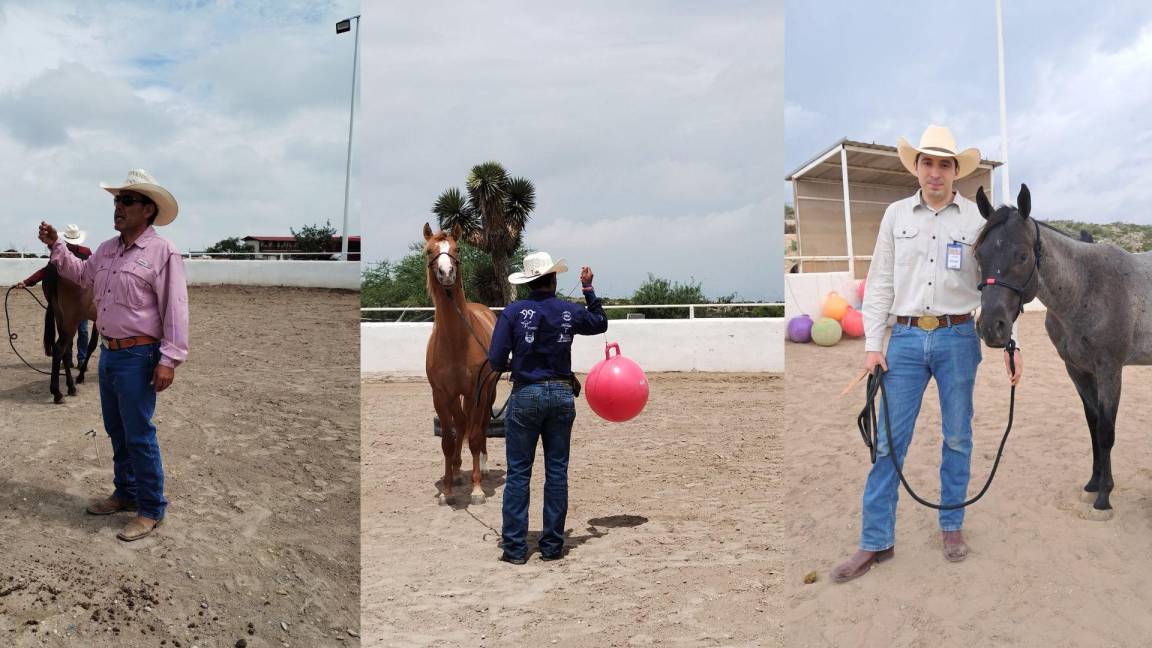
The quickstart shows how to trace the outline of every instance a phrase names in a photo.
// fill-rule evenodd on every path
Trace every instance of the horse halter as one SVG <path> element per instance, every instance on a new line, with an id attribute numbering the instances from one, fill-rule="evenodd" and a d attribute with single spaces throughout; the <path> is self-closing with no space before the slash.
<path id="1" fill-rule="evenodd" d="M 1035 260 L 1031 271 L 1027 279 L 1022 286 L 1017 286 L 998 277 L 990 276 L 983 280 L 976 288 L 982 292 L 987 286 L 1000 286 L 1008 289 L 1016 293 L 1020 299 L 1020 311 L 1023 312 L 1024 306 L 1035 298 L 1035 291 L 1029 296 L 1026 291 L 1036 279 L 1041 260 L 1041 243 L 1039 225 L 1034 219 L 1035 237 L 1033 248 Z"/>

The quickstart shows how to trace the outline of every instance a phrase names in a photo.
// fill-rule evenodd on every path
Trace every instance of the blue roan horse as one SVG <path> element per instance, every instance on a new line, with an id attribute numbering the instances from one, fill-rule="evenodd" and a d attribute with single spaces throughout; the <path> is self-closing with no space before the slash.
<path id="1" fill-rule="evenodd" d="M 1109 497 L 1114 485 L 1110 457 L 1113 446 L 1124 365 L 1152 365 L 1152 253 L 1131 254 L 1112 244 L 1083 242 L 1030 218 L 1030 193 L 1022 184 L 1016 207 L 1002 206 L 994 210 L 982 188 L 977 193 L 977 205 L 987 222 L 974 246 L 983 281 L 979 333 L 988 347 L 1004 347 L 1009 338 L 1012 324 L 1026 302 L 1038 297 L 1047 308 L 1046 331 L 1061 357 L 1083 403 L 1093 451 L 1092 474 L 1083 490 L 1096 494 L 1094 508 L 1099 511 L 1111 510 Z"/>

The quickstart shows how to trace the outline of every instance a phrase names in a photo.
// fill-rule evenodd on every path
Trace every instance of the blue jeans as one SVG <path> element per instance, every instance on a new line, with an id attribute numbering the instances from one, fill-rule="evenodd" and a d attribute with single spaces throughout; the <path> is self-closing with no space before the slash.
<path id="1" fill-rule="evenodd" d="M 87 353 L 87 346 L 89 342 L 89 329 L 88 320 L 82 319 L 79 324 L 76 345 L 76 366 L 78 367 L 83 364 L 85 358 Z"/>
<path id="2" fill-rule="evenodd" d="M 972 443 L 973 394 L 976 372 L 981 359 L 981 345 L 973 320 L 928 332 L 918 328 L 898 324 L 893 328 L 886 354 L 888 369 L 885 380 L 896 460 L 902 466 L 912 437 L 924 392 L 930 378 L 935 378 L 939 394 L 943 432 L 940 495 L 943 504 L 958 504 L 966 499 L 969 480 Z M 895 541 L 895 519 L 900 483 L 889 454 L 884 408 L 882 403 L 879 415 L 879 437 L 876 460 L 868 476 L 863 498 L 860 548 L 869 551 L 880 551 L 893 546 Z M 960 531 L 964 517 L 964 508 L 939 512 L 939 524 L 942 531 Z"/>
<path id="3" fill-rule="evenodd" d="M 151 383 L 153 372 L 160 359 L 159 344 L 155 343 L 114 351 L 103 349 L 99 356 L 99 386 L 104 426 L 110 438 L 113 449 L 115 497 L 137 503 L 139 515 L 158 520 L 164 517 L 167 502 L 164 497 L 164 473 L 153 420 L 157 395 Z"/>
<path id="4" fill-rule="evenodd" d="M 568 497 L 567 471 L 569 461 L 571 430 L 575 416 L 574 398 L 569 385 L 555 383 L 521 385 L 514 389 L 509 401 L 505 423 L 507 464 L 508 468 L 504 492 L 502 514 L 503 519 L 502 540 L 504 555 L 513 559 L 525 558 L 528 552 L 526 539 L 528 524 L 529 488 L 537 440 L 542 440 L 545 466 L 543 513 L 543 529 L 539 541 L 540 554 L 550 557 L 559 556 L 563 549 Z"/>

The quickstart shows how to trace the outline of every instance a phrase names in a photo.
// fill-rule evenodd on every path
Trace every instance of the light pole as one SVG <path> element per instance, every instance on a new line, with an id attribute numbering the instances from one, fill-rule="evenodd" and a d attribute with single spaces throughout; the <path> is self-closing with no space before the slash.
<path id="1" fill-rule="evenodd" d="M 341 21 L 336 24 L 336 34 L 342 34 L 352 29 L 352 20 L 356 22 L 354 37 L 354 57 L 352 69 L 352 87 L 350 105 L 350 113 L 347 155 L 343 223 L 341 234 L 341 260 L 348 261 L 349 238 L 348 225 L 348 211 L 350 180 L 350 171 L 353 137 L 354 112 L 356 91 L 356 83 L 358 55 L 358 30 L 360 14 Z"/>

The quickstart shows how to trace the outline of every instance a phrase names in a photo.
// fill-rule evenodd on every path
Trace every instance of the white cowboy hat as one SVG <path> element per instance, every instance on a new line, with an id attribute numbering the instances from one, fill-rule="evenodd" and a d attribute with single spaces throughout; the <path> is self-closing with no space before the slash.
<path id="1" fill-rule="evenodd" d="M 60 234 L 66 243 L 76 245 L 82 244 L 86 239 L 87 234 L 76 225 L 74 224 L 69 224 Z"/>
<path id="2" fill-rule="evenodd" d="M 160 226 L 169 224 L 176 219 L 178 211 L 177 201 L 168 190 L 158 184 L 154 178 L 145 169 L 135 169 L 130 171 L 124 185 L 109 185 L 101 182 L 99 187 L 116 196 L 122 191 L 133 191 L 145 195 L 155 203 L 157 208 L 157 214 L 154 224 Z"/>
<path id="3" fill-rule="evenodd" d="M 508 278 L 509 282 L 514 285 L 527 283 L 533 280 L 550 273 L 566 272 L 568 268 L 563 258 L 555 262 L 547 252 L 536 252 L 524 256 L 523 272 L 510 274 Z"/>
<path id="4" fill-rule="evenodd" d="M 934 156 L 955 158 L 957 166 L 957 180 L 971 174 L 978 166 L 982 155 L 977 148 L 969 148 L 959 152 L 954 136 L 946 126 L 930 125 L 923 133 L 918 147 L 914 147 L 902 137 L 898 141 L 897 148 L 900 159 L 906 169 L 916 176 L 916 158 L 918 153 Z"/>

